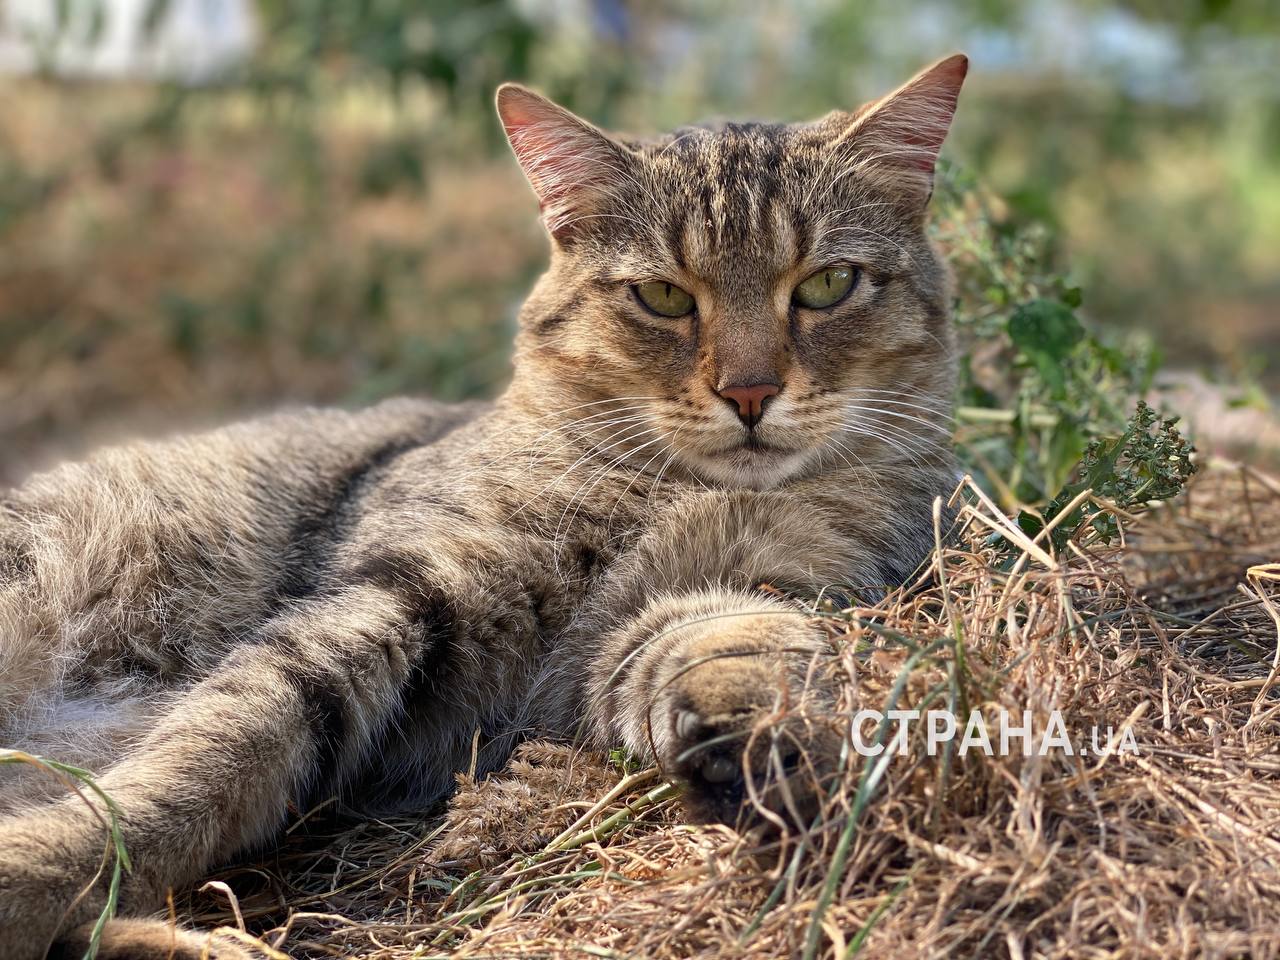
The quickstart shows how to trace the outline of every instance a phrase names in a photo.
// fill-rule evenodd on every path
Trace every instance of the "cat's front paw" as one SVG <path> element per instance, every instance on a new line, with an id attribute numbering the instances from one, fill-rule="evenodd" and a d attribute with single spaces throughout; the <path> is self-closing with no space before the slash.
<path id="1" fill-rule="evenodd" d="M 104 885 L 91 885 L 102 856 L 102 846 L 95 851 L 82 850 L 81 833 L 73 830 L 59 830 L 57 823 L 14 819 L 0 820 L 0 956 L 10 960 L 42 960 L 61 928 L 88 920 L 105 905 Z"/>
<path id="2" fill-rule="evenodd" d="M 770 615 L 762 615 L 697 625 L 697 635 L 682 647 L 683 661 L 660 694 L 652 721 L 659 762 L 664 774 L 684 785 L 684 802 L 692 820 L 732 824 L 758 819 L 804 827 L 816 813 L 835 769 L 841 740 L 833 722 L 833 685 L 823 652 L 826 637 L 808 622 Z"/>

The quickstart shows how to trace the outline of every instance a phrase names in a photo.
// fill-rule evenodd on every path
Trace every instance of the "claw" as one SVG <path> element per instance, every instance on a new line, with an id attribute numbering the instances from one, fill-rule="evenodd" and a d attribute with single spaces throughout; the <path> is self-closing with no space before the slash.
<path id="1" fill-rule="evenodd" d="M 716 784 L 728 782 L 736 778 L 739 772 L 739 765 L 725 756 L 713 756 L 704 762 L 700 771 L 703 781 Z"/>
<path id="2" fill-rule="evenodd" d="M 676 735 L 683 740 L 693 739 L 702 723 L 699 715 L 690 711 L 682 710 L 677 713 L 675 725 Z"/>

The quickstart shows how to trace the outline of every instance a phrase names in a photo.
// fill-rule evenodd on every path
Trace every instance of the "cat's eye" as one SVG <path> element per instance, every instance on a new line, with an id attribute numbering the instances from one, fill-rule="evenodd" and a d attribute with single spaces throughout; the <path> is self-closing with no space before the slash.
<path id="1" fill-rule="evenodd" d="M 825 268 L 813 274 L 799 284 L 793 291 L 793 301 L 806 308 L 819 309 L 830 307 L 840 302 L 852 291 L 858 281 L 859 273 L 858 268 L 848 265 L 838 265 Z"/>
<path id="2" fill-rule="evenodd" d="M 637 284 L 633 287 L 637 296 L 646 307 L 662 316 L 675 318 L 687 315 L 694 309 L 695 303 L 694 299 L 688 292 L 673 284 L 663 281 L 650 281 Z"/>

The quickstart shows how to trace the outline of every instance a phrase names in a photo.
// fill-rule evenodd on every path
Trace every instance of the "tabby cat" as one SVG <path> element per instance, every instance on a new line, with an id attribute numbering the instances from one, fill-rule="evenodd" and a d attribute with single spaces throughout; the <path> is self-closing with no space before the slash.
<path id="1" fill-rule="evenodd" d="M 756 750 L 757 733 L 811 677 L 810 663 L 826 642 L 812 602 L 825 589 L 869 598 L 913 574 L 933 542 L 932 502 L 955 484 L 947 421 L 954 379 L 948 275 L 925 233 L 935 160 L 951 121 L 968 60 L 953 55 L 856 113 L 835 112 L 811 123 L 695 126 L 649 142 L 612 137 L 526 88 L 502 86 L 496 105 L 514 152 L 540 201 L 552 258 L 522 311 L 512 385 L 494 403 L 458 406 L 396 399 L 363 411 L 298 410 L 171 441 L 128 445 L 35 477 L 0 499 L 0 744 L 88 767 L 118 806 L 131 865 L 102 957 L 239 957 L 237 947 L 151 920 L 171 889 L 277 837 L 291 814 L 335 794 L 365 811 L 424 806 L 449 793 L 456 771 L 500 766 L 518 738 L 535 733 L 630 749 L 684 785 L 690 816 L 733 821 L 746 795 L 798 813 L 840 735 L 812 722 L 783 732 L 786 749 Z M 105 902 L 103 807 L 28 765 L 0 766 L 0 958 L 78 957 Z"/>

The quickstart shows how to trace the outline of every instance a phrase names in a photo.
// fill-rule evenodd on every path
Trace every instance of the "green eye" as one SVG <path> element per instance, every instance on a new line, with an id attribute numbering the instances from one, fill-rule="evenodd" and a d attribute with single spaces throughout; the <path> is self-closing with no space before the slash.
<path id="1" fill-rule="evenodd" d="M 817 272 L 800 283 L 793 292 L 793 300 L 801 306 L 817 309 L 829 307 L 843 300 L 855 286 L 859 275 L 857 268 L 845 265 L 829 267 Z"/>
<path id="2" fill-rule="evenodd" d="M 681 317 L 687 315 L 694 309 L 695 301 L 688 292 L 670 283 L 663 281 L 651 281 L 636 284 L 634 288 L 638 297 L 644 305 L 657 314 L 668 317 Z"/>

